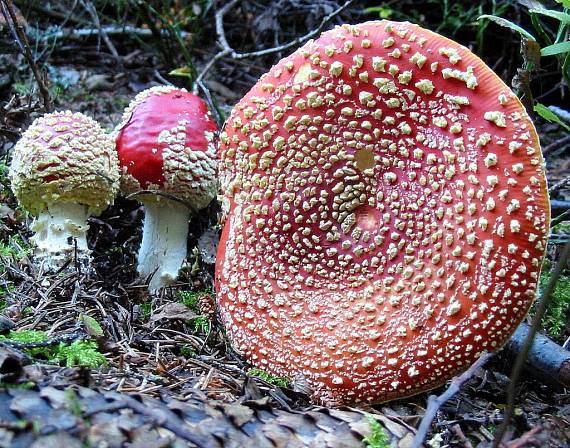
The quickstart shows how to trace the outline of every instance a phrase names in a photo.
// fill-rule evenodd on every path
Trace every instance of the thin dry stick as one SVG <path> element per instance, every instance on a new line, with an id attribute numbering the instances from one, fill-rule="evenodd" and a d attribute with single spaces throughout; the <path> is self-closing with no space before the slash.
<path id="1" fill-rule="evenodd" d="M 81 4 L 91 17 L 93 23 L 97 29 L 99 34 L 102 38 L 113 57 L 117 62 L 122 67 L 122 62 L 120 57 L 114 45 L 106 32 L 102 27 L 96 9 L 91 1 L 85 0 L 80 0 Z"/>
<path id="2" fill-rule="evenodd" d="M 53 109 L 50 97 L 49 91 L 46 86 L 32 54 L 30 48 L 29 42 L 21 24 L 18 22 L 13 5 L 12 0 L 1 0 L 2 12 L 19 47 L 26 59 L 31 69 L 37 84 L 44 103 L 44 108 L 46 112 L 51 112 Z"/>
<path id="3" fill-rule="evenodd" d="M 431 395 L 428 400 L 428 405 L 412 444 L 412 448 L 421 448 L 424 441 L 429 431 L 439 409 L 460 390 L 463 385 L 474 376 L 474 375 L 493 355 L 488 352 L 483 352 L 476 362 L 471 365 L 468 370 L 459 376 L 453 378 L 448 388 L 440 396 Z"/>
<path id="4" fill-rule="evenodd" d="M 570 144 L 570 135 L 561 138 L 555 141 L 544 147 L 542 151 L 544 156 L 545 156 L 554 151 L 564 146 L 565 145 Z"/>
<path id="5" fill-rule="evenodd" d="M 207 63 L 196 79 L 193 90 L 195 94 L 202 82 L 204 77 L 217 61 L 226 56 L 236 60 L 257 57 L 271 54 L 281 52 L 299 45 L 314 37 L 321 32 L 325 25 L 341 13 L 352 4 L 355 0 L 348 0 L 336 10 L 324 17 L 318 27 L 312 30 L 308 33 L 282 45 L 252 52 L 242 53 L 235 51 L 229 44 L 226 37 L 223 22 L 225 14 L 237 4 L 239 0 L 233 0 L 221 8 L 215 15 L 216 33 L 221 50 Z"/>
<path id="6" fill-rule="evenodd" d="M 570 176 L 565 178 L 553 185 L 553 186 L 549 188 L 549 194 L 551 195 L 556 192 L 564 188 L 570 184 Z"/>
<path id="7" fill-rule="evenodd" d="M 552 273 L 543 295 L 537 306 L 535 314 L 532 320 L 530 329 L 527 338 L 516 359 L 511 375 L 509 385 L 507 389 L 507 405 L 505 409 L 504 418 L 502 423 L 495 434 L 493 444 L 493 448 L 499 448 L 508 428 L 514 412 L 516 393 L 516 386 L 527 358 L 527 356 L 532 345 L 534 338 L 540 327 L 541 321 L 546 311 L 552 295 L 562 271 L 565 267 L 570 254 L 570 240 L 565 246 L 559 259 Z"/>

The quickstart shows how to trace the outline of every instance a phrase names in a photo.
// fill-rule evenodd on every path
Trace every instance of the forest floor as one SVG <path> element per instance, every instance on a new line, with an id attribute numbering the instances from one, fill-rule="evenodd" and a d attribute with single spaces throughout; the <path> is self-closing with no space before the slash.
<path id="1" fill-rule="evenodd" d="M 74 270 L 64 276 L 44 274 L 34 266 L 29 242 L 31 217 L 18 206 L 10 191 L 6 173 L 11 147 L 31 121 L 42 113 L 43 104 L 27 61 L 9 35 L 7 24 L 0 19 L 1 43 L 4 53 L 0 57 L 0 156 L 4 162 L 0 175 L 0 335 L 15 330 L 29 334 L 22 344 L 39 343 L 38 347 L 25 352 L 24 369 L 15 377 L 0 377 L 3 386 L 31 388 L 75 384 L 126 393 L 184 400 L 201 390 L 207 397 L 229 403 L 267 397 L 275 407 L 303 410 L 312 407 L 301 387 L 256 373 L 231 350 L 215 314 L 213 279 L 218 232 L 216 202 L 192 218 L 188 243 L 189 257 L 176 284 L 151 297 L 143 281 L 136 276 L 136 255 L 141 236 L 143 213 L 140 203 L 120 197 L 103 215 L 90 219 L 89 243 L 93 250 L 93 273 Z M 124 9 L 106 6 L 96 11 L 106 29 L 110 44 L 104 40 L 86 6 L 92 2 L 75 2 L 75 8 L 57 1 L 51 3 L 17 2 L 37 60 L 45 76 L 55 108 L 86 112 L 110 131 L 119 121 L 124 108 L 138 91 L 168 81 L 184 87 L 195 70 L 199 72 L 216 53 L 214 16 L 217 4 L 204 2 L 169 2 L 170 10 L 135 9 L 134 2 L 124 2 Z M 512 361 L 500 354 L 470 380 L 461 392 L 440 409 L 429 437 L 432 447 L 457 446 L 488 446 L 502 418 Z M 229 20 L 227 34 L 238 48 L 249 51 L 286 42 L 318 26 L 321 19 L 340 5 L 335 1 L 273 1 L 268 8 L 249 0 L 237 9 L 241 21 Z M 570 446 L 570 395 L 563 389 L 555 390 L 526 375 L 518 386 L 516 409 L 509 446 Z M 221 119 L 269 66 L 287 52 L 249 59 L 221 58 L 203 79 L 211 99 L 215 103 Z M 564 138 L 558 125 L 537 121 L 543 146 L 554 145 L 547 159 L 548 179 L 552 185 L 570 175 L 570 153 L 568 144 L 555 145 Z M 428 393 L 403 400 L 379 405 L 367 411 L 380 413 L 407 427 L 416 428 L 424 414 Z M 483 57 L 507 80 L 518 63 L 518 43 L 515 35 L 505 44 L 514 48 L 498 56 L 485 45 Z M 354 4 L 331 22 L 361 21 L 377 17 L 378 12 L 364 14 L 362 5 Z M 451 24 L 440 30 L 473 47 L 477 30 L 467 24 L 465 33 Z M 549 248 L 549 261 L 554 261 L 569 232 L 562 224 Z M 556 339 L 561 345 L 570 335 L 566 309 L 558 315 Z M 561 87 L 552 91 L 543 90 L 544 101 L 561 104 L 568 101 L 568 90 Z M 95 340 L 95 345 L 80 347 L 73 357 L 61 350 L 79 340 Z M 177 37 L 191 51 L 192 63 L 181 53 Z M 397 3 L 388 1 L 386 8 L 398 19 Z M 557 199 L 570 198 L 570 188 L 557 191 Z M 152 36 L 148 20 L 159 30 L 159 40 Z M 489 27 L 490 40 L 504 31 Z M 92 34 L 72 33 L 92 29 Z"/>

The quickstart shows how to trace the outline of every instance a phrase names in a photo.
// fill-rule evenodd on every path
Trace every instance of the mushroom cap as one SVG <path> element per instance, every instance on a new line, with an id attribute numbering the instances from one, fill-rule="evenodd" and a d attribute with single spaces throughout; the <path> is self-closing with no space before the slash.
<path id="1" fill-rule="evenodd" d="M 217 192 L 215 136 L 217 129 L 206 104 L 202 99 L 182 89 L 169 86 L 156 86 L 141 92 L 136 96 L 124 112 L 122 123 L 116 129 L 116 142 L 122 174 L 121 188 L 124 193 L 133 193 L 143 190 L 148 190 L 166 193 L 188 202 L 198 209 L 207 206 Z"/>
<path id="2" fill-rule="evenodd" d="M 344 26 L 324 33 L 275 65 L 234 108 L 220 138 L 220 177 L 228 214 L 219 246 L 216 270 L 220 314 L 234 347 L 256 366 L 278 377 L 304 375 L 320 402 L 379 402 L 432 389 L 473 363 L 483 352 L 500 348 L 520 322 L 534 299 L 550 221 L 546 182 L 537 134 L 524 108 L 513 93 L 477 56 L 453 41 L 409 23 L 380 21 Z"/>
<path id="3" fill-rule="evenodd" d="M 53 202 L 82 204 L 88 206 L 89 214 L 98 214 L 113 202 L 119 187 L 119 174 L 118 163 L 113 140 L 96 121 L 78 112 L 60 111 L 47 114 L 34 120 L 14 147 L 12 161 L 9 173 L 12 189 L 20 204 L 31 213 L 35 215 L 46 210 L 48 203 Z"/>

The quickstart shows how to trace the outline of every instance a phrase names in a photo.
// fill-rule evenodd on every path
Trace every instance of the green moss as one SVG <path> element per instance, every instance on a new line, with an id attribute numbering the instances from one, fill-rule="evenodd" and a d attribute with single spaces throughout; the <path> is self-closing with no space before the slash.
<path id="1" fill-rule="evenodd" d="M 26 330 L 22 331 L 12 331 L 6 336 L 0 334 L 0 341 L 9 341 L 24 344 L 38 343 L 45 342 L 48 338 L 47 334 L 43 331 Z M 34 357 L 39 356 L 49 358 L 51 354 L 49 348 L 41 347 L 39 348 L 33 348 L 25 350 L 25 352 Z"/>
<path id="2" fill-rule="evenodd" d="M 559 278 L 552 296 L 546 313 L 542 321 L 543 327 L 550 337 L 557 339 L 561 337 L 565 327 L 566 317 L 570 307 L 570 277 L 564 275 Z M 542 291 L 546 286 L 550 277 L 550 273 L 543 272 L 541 276 L 540 286 Z"/>
<path id="3" fill-rule="evenodd" d="M 48 338 L 46 333 L 42 331 L 25 330 L 23 331 L 12 331 L 6 336 L 0 335 L 0 340 L 7 340 L 24 344 L 29 343 L 34 343 L 45 342 Z"/>
<path id="4" fill-rule="evenodd" d="M 105 356 L 98 351 L 97 343 L 93 341 L 78 340 L 70 344 L 61 342 L 58 346 L 47 346 L 34 348 L 30 348 L 23 350 L 31 356 L 60 364 L 64 363 L 67 367 L 80 366 L 94 369 L 108 364 Z M 49 338 L 45 332 L 39 331 L 26 330 L 24 331 L 12 331 L 6 336 L 0 335 L 0 341 L 7 341 L 16 342 L 22 344 L 30 344 L 46 342 Z"/>
<path id="5" fill-rule="evenodd" d="M 21 389 L 28 390 L 33 389 L 36 385 L 35 383 L 30 381 L 26 381 L 21 383 L 7 383 L 0 381 L 0 388 L 11 389 Z"/>
<path id="6" fill-rule="evenodd" d="M 195 348 L 190 345 L 186 344 L 180 348 L 180 354 L 185 357 L 188 358 L 193 358 L 196 354 Z"/>
<path id="7" fill-rule="evenodd" d="M 370 428 L 370 435 L 365 437 L 363 441 L 364 446 L 368 448 L 387 448 L 391 447 L 389 438 L 385 431 L 384 427 L 371 415 L 368 415 L 367 417 Z"/>
<path id="8" fill-rule="evenodd" d="M 60 343 L 57 352 L 56 357 L 59 361 L 65 363 L 66 367 L 81 366 L 93 369 L 107 365 L 107 361 L 104 355 L 98 351 L 97 343 L 93 341 L 75 341 L 70 345 Z"/>
<path id="9" fill-rule="evenodd" d="M 16 235 L 11 237 L 6 241 L 0 241 L 0 256 L 8 258 L 13 258 L 17 261 L 19 261 L 26 256 L 30 254 L 32 250 L 30 245 L 24 243 L 20 236 Z"/>
<path id="10" fill-rule="evenodd" d="M 260 369 L 254 368 L 249 370 L 248 374 L 259 378 L 271 384 L 275 385 L 279 387 L 288 387 L 290 382 L 288 378 L 282 377 L 273 376 Z"/>
<path id="11" fill-rule="evenodd" d="M 199 303 L 200 299 L 213 293 L 211 292 L 213 291 L 206 290 L 202 291 L 177 291 L 177 300 L 188 308 L 195 313 L 200 314 Z"/>

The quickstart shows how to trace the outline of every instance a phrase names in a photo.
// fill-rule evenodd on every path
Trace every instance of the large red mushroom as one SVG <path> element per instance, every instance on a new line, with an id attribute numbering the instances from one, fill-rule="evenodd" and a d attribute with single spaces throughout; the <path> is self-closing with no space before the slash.
<path id="1" fill-rule="evenodd" d="M 221 316 L 234 347 L 254 365 L 278 376 L 305 376 L 319 401 L 333 403 L 378 402 L 434 388 L 473 363 L 482 352 L 499 349 L 518 325 L 534 299 L 549 226 L 549 206 L 542 156 L 534 126 L 514 93 L 476 56 L 456 42 L 412 24 L 381 21 L 339 27 L 323 34 L 274 66 L 233 109 L 220 140 L 220 173 L 227 215 L 217 259 L 217 290 Z"/>
<path id="2" fill-rule="evenodd" d="M 211 202 L 217 191 L 215 145 L 216 125 L 203 100 L 185 90 L 169 86 L 158 86 L 146 90 L 138 94 L 125 111 L 122 122 L 116 129 L 116 141 L 120 167 L 122 171 L 121 188 L 124 193 L 137 194 L 136 199 L 143 203 L 145 211 L 142 241 L 138 256 L 138 273 L 144 278 L 150 278 L 149 289 L 152 293 L 174 282 L 187 253 L 188 223 L 191 209 L 200 210 Z"/>

